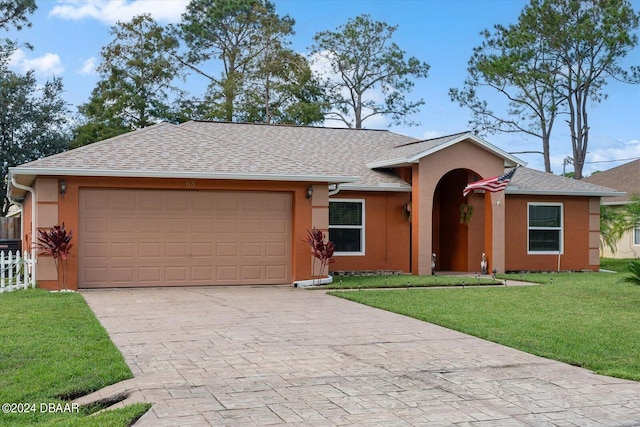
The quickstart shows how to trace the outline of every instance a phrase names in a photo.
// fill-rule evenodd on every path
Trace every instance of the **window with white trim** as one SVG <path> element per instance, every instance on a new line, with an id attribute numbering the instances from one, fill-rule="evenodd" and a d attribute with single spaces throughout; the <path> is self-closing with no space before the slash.
<path id="1" fill-rule="evenodd" d="M 640 246 L 640 226 L 637 226 L 634 230 L 633 241 L 633 245 L 636 246 Z"/>
<path id="2" fill-rule="evenodd" d="M 335 255 L 365 255 L 365 203 L 363 199 L 331 199 L 329 202 L 329 239 L 335 244 Z"/>
<path id="3" fill-rule="evenodd" d="M 528 203 L 528 253 L 533 254 L 557 254 L 563 252 L 563 205 L 560 203 Z"/>

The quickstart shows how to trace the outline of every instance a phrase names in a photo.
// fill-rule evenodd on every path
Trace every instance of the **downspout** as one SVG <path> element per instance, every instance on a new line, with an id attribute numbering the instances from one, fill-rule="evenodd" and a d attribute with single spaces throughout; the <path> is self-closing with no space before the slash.
<path id="1" fill-rule="evenodd" d="M 33 261 L 33 268 L 32 273 L 33 283 L 35 286 L 36 278 L 36 265 L 37 267 L 36 250 L 35 241 L 37 233 L 36 222 L 36 207 L 37 207 L 35 190 L 31 187 L 26 186 L 19 184 L 15 181 L 15 177 L 13 174 L 11 177 L 11 185 L 19 189 L 30 192 L 32 196 L 32 207 L 31 211 L 32 217 L 32 222 L 31 253 L 31 257 Z M 24 216 L 25 215 L 21 215 L 22 219 L 21 220 L 24 225 Z M 24 208 L 22 213 L 24 214 Z"/>
<path id="2" fill-rule="evenodd" d="M 339 184 L 335 183 L 337 184 L 330 184 L 328 187 L 328 196 L 332 196 L 338 194 L 340 190 Z"/>

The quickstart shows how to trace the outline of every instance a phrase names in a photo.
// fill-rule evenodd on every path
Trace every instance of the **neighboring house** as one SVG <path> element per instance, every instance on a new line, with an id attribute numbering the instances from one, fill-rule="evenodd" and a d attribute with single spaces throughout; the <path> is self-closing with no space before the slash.
<path id="1" fill-rule="evenodd" d="M 640 195 L 640 160 L 636 160 L 611 169 L 594 174 L 582 180 L 583 181 L 617 190 L 625 193 L 618 196 L 601 200 L 602 204 L 613 207 L 620 206 L 630 203 L 632 197 Z M 616 258 L 638 258 L 640 255 L 640 225 L 634 229 L 625 232 L 616 245 L 615 253 L 607 245 L 603 245 L 601 253 L 603 257 Z"/>
<path id="2" fill-rule="evenodd" d="M 600 197 L 620 194 L 607 188 L 519 167 L 505 192 L 492 193 L 475 191 L 465 198 L 462 193 L 467 183 L 501 174 L 523 161 L 468 132 L 427 140 L 420 140 L 386 131 L 190 121 L 179 125 L 162 123 L 10 169 L 10 196 L 23 201 L 24 237 L 27 248 L 35 230 L 62 223 L 75 233 L 68 278 L 69 288 L 237 284 L 288 284 L 313 278 L 312 259 L 305 238 L 308 229 L 325 229 L 336 246 L 335 263 L 330 265 L 332 271 L 391 271 L 425 275 L 431 274 L 432 254 L 436 253 L 436 271 L 479 272 L 483 253 L 488 257 L 489 271 L 552 270 L 599 270 L 599 217 Z M 55 288 L 57 276 L 52 259 L 40 255 L 37 267 L 38 286 Z"/>

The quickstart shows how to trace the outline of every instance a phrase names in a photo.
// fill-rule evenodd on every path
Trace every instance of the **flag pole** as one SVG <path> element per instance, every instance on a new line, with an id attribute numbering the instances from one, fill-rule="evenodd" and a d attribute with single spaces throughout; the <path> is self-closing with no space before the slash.
<path id="1" fill-rule="evenodd" d="M 511 180 L 509 180 L 506 187 L 502 190 L 502 194 L 500 198 L 497 202 L 498 207 L 501 203 L 501 202 L 505 196 L 506 188 L 510 183 Z M 520 164 L 516 164 L 513 174 L 511 177 L 512 179 L 514 174 L 517 172 L 517 168 L 520 167 Z"/>

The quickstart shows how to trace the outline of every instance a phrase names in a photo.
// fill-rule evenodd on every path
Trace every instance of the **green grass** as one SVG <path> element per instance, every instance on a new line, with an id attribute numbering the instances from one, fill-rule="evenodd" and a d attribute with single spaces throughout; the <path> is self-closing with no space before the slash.
<path id="1" fill-rule="evenodd" d="M 620 272 L 628 272 L 628 265 L 633 259 L 621 259 L 605 258 L 601 258 L 600 268 L 602 269 Z"/>
<path id="2" fill-rule="evenodd" d="M 36 289 L 0 294 L 0 403 L 23 403 L 36 404 L 36 413 L 22 413 L 0 414 L 0 425 L 99 425 L 128 426 L 148 409 L 149 405 L 135 405 L 115 411 L 109 411 L 90 417 L 87 411 L 82 409 L 77 413 L 53 414 L 39 411 L 41 403 L 67 403 L 75 398 L 128 378 L 132 375 L 123 358 L 93 314 L 80 294 L 74 293 L 53 293 Z"/>
<path id="3" fill-rule="evenodd" d="M 319 287 L 317 289 L 348 289 L 371 288 L 395 288 L 418 287 L 460 286 L 469 286 L 492 285 L 503 283 L 488 279 L 469 277 L 441 276 L 390 275 L 379 275 L 375 276 L 334 276 L 333 283 Z"/>
<path id="4" fill-rule="evenodd" d="M 624 274 L 598 273 L 543 273 L 502 276 L 516 280 L 536 281 L 544 285 L 521 287 L 484 287 L 445 289 L 370 290 L 331 293 L 340 297 L 430 322 L 522 350 L 526 352 L 580 366 L 605 375 L 640 381 L 640 286 L 623 282 Z"/>

